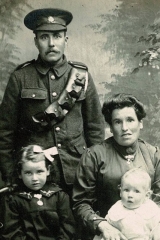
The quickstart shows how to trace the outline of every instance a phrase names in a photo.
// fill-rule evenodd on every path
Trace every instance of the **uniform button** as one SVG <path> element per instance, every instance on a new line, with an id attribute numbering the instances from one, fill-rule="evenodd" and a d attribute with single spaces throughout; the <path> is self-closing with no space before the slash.
<path id="1" fill-rule="evenodd" d="M 55 93 L 54 91 L 52 94 L 53 97 L 56 97 L 57 95 L 56 91 Z"/>
<path id="2" fill-rule="evenodd" d="M 54 112 L 57 112 L 57 109 L 54 109 Z"/>
<path id="3" fill-rule="evenodd" d="M 55 76 L 53 75 L 51 75 L 51 80 L 54 80 L 55 78 Z"/>
<path id="4" fill-rule="evenodd" d="M 56 131 L 60 131 L 60 127 L 56 127 Z"/>
<path id="5" fill-rule="evenodd" d="M 93 220 L 96 220 L 97 218 L 98 217 L 93 217 Z"/>
<path id="6" fill-rule="evenodd" d="M 61 144 L 60 143 L 56 145 L 58 146 L 56 147 L 61 148 Z"/>
<path id="7" fill-rule="evenodd" d="M 36 95 L 34 94 L 32 94 L 33 99 Z"/>
<path id="8" fill-rule="evenodd" d="M 83 149 L 85 150 L 86 148 L 84 145 Z"/>

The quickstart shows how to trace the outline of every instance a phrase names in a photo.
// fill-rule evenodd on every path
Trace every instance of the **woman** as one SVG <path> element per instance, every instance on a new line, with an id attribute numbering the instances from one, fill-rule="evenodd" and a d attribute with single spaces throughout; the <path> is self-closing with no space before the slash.
<path id="1" fill-rule="evenodd" d="M 73 192 L 73 208 L 76 219 L 79 220 L 84 228 L 83 232 L 85 233 L 82 239 L 93 239 L 94 234 L 102 233 L 103 238 L 114 240 L 127 239 L 118 230 L 108 224 L 104 217 L 108 210 L 116 201 L 120 199 L 118 186 L 120 183 L 120 179 L 125 172 L 134 167 L 138 167 L 146 170 L 149 174 L 152 180 L 153 199 L 156 203 L 158 200 L 158 196 L 154 195 L 160 193 L 160 165 L 159 161 L 160 157 L 159 150 L 139 138 L 140 131 L 143 127 L 143 119 L 146 115 L 143 104 L 133 96 L 128 94 L 115 94 L 105 102 L 103 106 L 102 111 L 106 121 L 109 125 L 113 136 L 105 140 L 105 141 L 86 150 L 82 158 L 77 170 Z M 90 236 L 87 236 L 87 231 Z"/>

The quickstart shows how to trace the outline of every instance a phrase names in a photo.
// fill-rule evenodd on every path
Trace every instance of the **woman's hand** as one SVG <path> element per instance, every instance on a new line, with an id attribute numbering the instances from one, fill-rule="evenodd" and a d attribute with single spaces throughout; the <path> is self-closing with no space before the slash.
<path id="1" fill-rule="evenodd" d="M 112 226 L 106 221 L 101 221 L 98 226 L 98 228 L 102 234 L 103 239 L 102 237 L 102 239 L 107 240 L 127 240 L 127 239 L 119 230 Z"/>

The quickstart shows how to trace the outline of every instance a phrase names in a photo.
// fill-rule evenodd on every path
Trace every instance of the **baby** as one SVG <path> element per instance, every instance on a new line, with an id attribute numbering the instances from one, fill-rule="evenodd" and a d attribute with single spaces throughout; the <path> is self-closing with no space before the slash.
<path id="1" fill-rule="evenodd" d="M 29 145 L 27 148 L 23 148 L 20 160 L 18 164 L 18 172 L 20 183 L 16 191 L 11 194 L 5 198 L 4 206 L 4 218 L 3 222 L 4 224 L 4 228 L 2 232 L 2 239 L 23 239 L 36 240 L 40 239 L 55 240 L 59 239 L 66 240 L 70 240 L 74 238 L 74 223 L 72 213 L 70 207 L 69 199 L 68 195 L 61 190 L 58 186 L 52 183 L 47 182 L 47 178 L 50 173 L 50 163 L 46 157 L 47 155 L 40 146 L 34 145 Z"/>
<path id="2" fill-rule="evenodd" d="M 133 168 L 125 173 L 122 177 L 121 182 L 120 190 L 120 194 L 121 200 L 117 201 L 109 210 L 105 218 L 106 218 L 109 223 L 123 233 L 125 237 L 129 240 L 133 239 L 140 240 L 149 240 L 151 239 L 156 240 L 160 240 L 160 209 L 153 201 L 149 199 L 152 193 L 151 188 L 151 180 L 149 174 L 145 171 L 139 168 Z M 102 236 L 95 236 L 94 240 L 103 239 Z"/>

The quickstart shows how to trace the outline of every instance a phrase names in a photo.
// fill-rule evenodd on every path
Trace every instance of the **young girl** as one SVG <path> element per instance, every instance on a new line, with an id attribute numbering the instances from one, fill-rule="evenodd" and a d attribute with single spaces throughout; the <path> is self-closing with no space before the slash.
<path id="1" fill-rule="evenodd" d="M 120 192 L 121 200 L 117 201 L 109 210 L 106 216 L 107 221 L 113 226 L 120 230 L 128 240 L 134 239 L 141 240 L 160 240 L 160 209 L 153 201 L 149 199 L 152 193 L 151 188 L 151 180 L 149 174 L 145 171 L 139 168 L 133 168 L 124 174 L 121 180 Z M 97 240 L 99 239 L 103 240 L 102 236 L 96 236 L 93 240 Z"/>
<path id="2" fill-rule="evenodd" d="M 30 145 L 22 150 L 21 159 L 18 164 L 18 171 L 20 183 L 17 189 L 14 193 L 10 195 L 5 197 L 4 217 L 4 221 L 3 219 L 4 226 L 2 234 L 2 239 L 6 239 L 19 240 L 19 239 L 36 240 L 40 239 L 43 240 L 69 240 L 74 239 L 74 222 L 70 207 L 68 195 L 63 192 L 58 186 L 52 183 L 47 182 L 47 178 L 50 173 L 50 167 L 48 159 L 46 159 L 46 155 L 40 146 L 34 145 Z"/>

